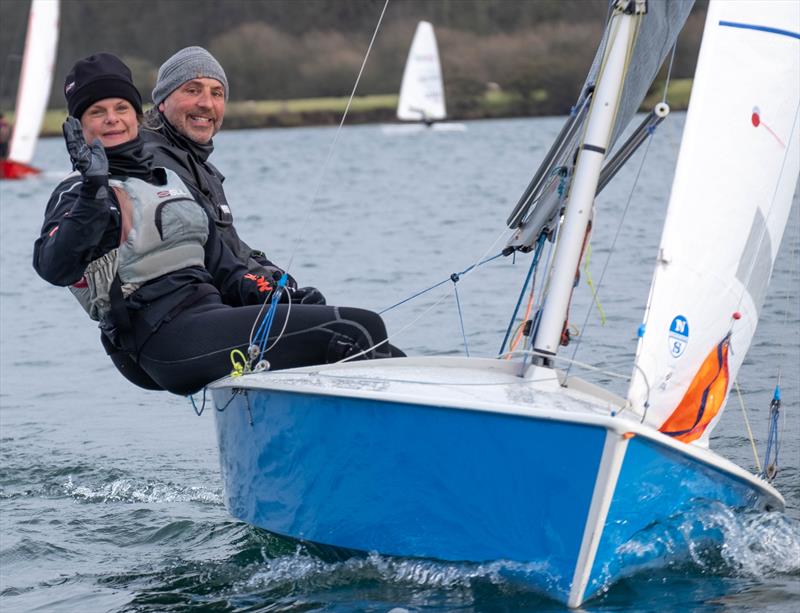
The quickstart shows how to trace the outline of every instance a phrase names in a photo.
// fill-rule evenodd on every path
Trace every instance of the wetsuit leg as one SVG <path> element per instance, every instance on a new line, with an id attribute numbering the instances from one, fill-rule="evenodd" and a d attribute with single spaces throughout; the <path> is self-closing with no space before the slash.
<path id="1" fill-rule="evenodd" d="M 115 347 L 105 334 L 101 333 L 101 341 L 108 355 L 117 369 L 127 380 L 144 389 L 158 391 L 162 391 L 165 389 L 153 380 L 135 361 L 131 355 Z"/>
<path id="2" fill-rule="evenodd" d="M 145 323 L 134 317 L 133 323 L 140 346 L 139 364 L 162 388 L 177 394 L 189 394 L 197 391 L 210 382 L 229 374 L 232 368 L 230 356 L 232 350 L 239 349 L 246 355 L 249 337 L 260 311 L 260 306 L 232 307 L 222 304 L 216 294 L 199 301 L 164 323 L 153 334 Z M 364 309 L 317 305 L 281 305 L 277 309 L 267 347 L 271 347 L 264 355 L 272 370 L 334 362 L 366 350 L 386 339 L 385 325 L 378 314 Z M 384 343 L 363 357 L 368 358 L 390 357 L 403 354 Z M 279 341 L 272 347 L 279 335 Z"/>

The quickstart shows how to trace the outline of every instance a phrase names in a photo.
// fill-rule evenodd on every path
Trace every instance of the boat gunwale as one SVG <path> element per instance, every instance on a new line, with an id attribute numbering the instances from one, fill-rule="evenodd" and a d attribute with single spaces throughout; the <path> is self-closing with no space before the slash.
<path id="1" fill-rule="evenodd" d="M 351 398 L 376 401 L 388 404 L 406 404 L 460 411 L 472 411 L 585 425 L 602 428 L 628 438 L 640 436 L 656 444 L 686 455 L 707 466 L 746 483 L 777 504 L 777 510 L 785 510 L 785 500 L 778 490 L 766 481 L 712 450 L 676 440 L 623 413 L 603 415 L 584 409 L 579 413 L 561 409 L 551 409 L 504 402 L 492 402 L 477 400 L 449 400 L 443 396 L 434 399 L 422 397 L 418 394 L 401 394 L 367 389 L 321 388 L 302 381 L 301 376 L 320 376 L 331 370 L 348 370 L 352 367 L 375 369 L 389 364 L 413 367 L 423 362 L 428 368 L 475 369 L 486 364 L 498 371 L 509 371 L 516 364 L 490 358 L 471 358 L 448 356 L 424 356 L 413 358 L 403 358 L 342 363 L 248 374 L 244 376 L 223 378 L 209 385 L 212 392 L 227 390 L 275 391 L 292 394 Z M 576 391 L 562 386 L 561 391 L 570 393 L 572 399 L 588 405 L 589 389 Z M 408 381 L 404 383 L 458 388 L 459 383 L 421 382 Z M 296 385 L 268 379 L 287 376 L 298 376 Z M 535 385 L 536 381 L 519 377 L 520 383 Z M 381 381 L 363 376 L 342 378 Z M 597 398 L 598 404 L 610 405 L 606 398 Z M 508 381 L 485 385 L 509 385 Z M 554 392 L 539 388 L 545 394 Z"/>

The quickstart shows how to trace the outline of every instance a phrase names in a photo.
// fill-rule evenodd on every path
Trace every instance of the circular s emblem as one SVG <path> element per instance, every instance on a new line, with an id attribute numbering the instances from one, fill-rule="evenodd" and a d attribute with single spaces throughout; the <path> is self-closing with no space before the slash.
<path id="1" fill-rule="evenodd" d="M 687 319 L 681 315 L 674 317 L 670 325 L 668 337 L 670 355 L 675 358 L 680 357 L 688 344 L 689 334 L 689 328 Z"/>

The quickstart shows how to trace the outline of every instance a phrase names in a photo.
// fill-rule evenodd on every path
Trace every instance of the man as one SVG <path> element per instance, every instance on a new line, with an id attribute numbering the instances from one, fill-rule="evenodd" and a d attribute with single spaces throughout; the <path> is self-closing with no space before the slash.
<path id="1" fill-rule="evenodd" d="M 214 148 L 212 139 L 222 126 L 229 89 L 225 72 L 215 58 L 202 47 L 192 46 L 180 50 L 161 65 L 152 95 L 154 106 L 147 113 L 141 136 L 145 143 L 145 152 L 152 153 L 155 166 L 163 166 L 177 173 L 199 203 L 207 210 L 223 240 L 238 260 L 246 266 L 257 282 L 269 288 L 274 287 L 284 271 L 266 258 L 263 252 L 252 249 L 238 236 L 223 187 L 224 176 L 207 160 Z M 146 389 L 161 389 L 128 354 L 113 346 L 101 335 L 106 350 L 120 373 L 133 383 Z M 312 287 L 298 288 L 295 280 L 289 275 L 281 302 L 325 305 L 325 299 L 320 291 Z"/>
<path id="2" fill-rule="evenodd" d="M 225 243 L 253 274 L 274 285 L 284 271 L 268 260 L 262 251 L 251 249 L 239 236 L 233 224 L 233 218 L 223 187 L 224 176 L 207 160 L 214 148 L 212 139 L 222 126 L 229 91 L 228 82 L 223 68 L 209 52 L 200 47 L 192 46 L 180 50 L 161 65 L 152 95 L 154 107 L 148 112 L 142 136 L 145 141 L 145 150 L 153 154 L 155 164 L 175 171 L 214 220 Z M 289 276 L 287 285 L 292 302 L 307 304 L 326 304 L 323 295 L 314 288 L 298 288 L 294 279 Z"/>

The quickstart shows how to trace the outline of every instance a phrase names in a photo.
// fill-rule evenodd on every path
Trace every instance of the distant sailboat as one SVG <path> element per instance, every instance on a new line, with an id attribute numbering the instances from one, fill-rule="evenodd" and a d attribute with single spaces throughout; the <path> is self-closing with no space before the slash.
<path id="1" fill-rule="evenodd" d="M 0 178 L 16 179 L 41 172 L 30 166 L 49 97 L 54 70 L 59 28 L 59 0 L 32 0 L 16 102 L 13 133 L 10 140 L 8 158 L 0 161 Z"/>
<path id="2" fill-rule="evenodd" d="M 416 131 L 427 126 L 439 131 L 462 131 L 466 129 L 465 125 L 460 123 L 439 123 L 447 118 L 443 78 L 437 44 L 432 24 L 426 21 L 420 21 L 411 44 L 402 79 L 398 103 L 397 118 L 405 122 L 414 122 L 409 130 L 407 126 L 386 126 L 390 131 Z"/>

